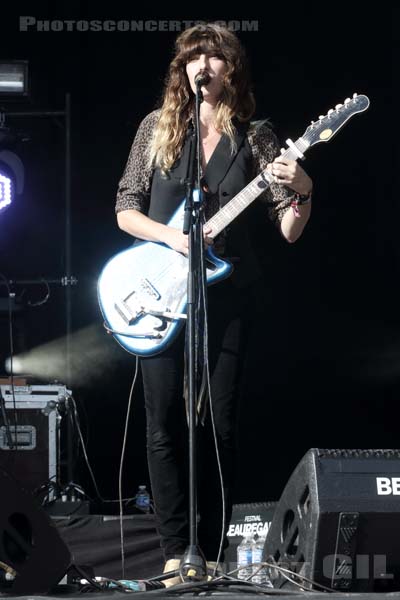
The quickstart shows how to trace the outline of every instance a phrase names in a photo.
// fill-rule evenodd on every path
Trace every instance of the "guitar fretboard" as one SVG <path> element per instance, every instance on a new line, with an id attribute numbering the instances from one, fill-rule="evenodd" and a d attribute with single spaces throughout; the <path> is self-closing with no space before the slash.
<path id="1" fill-rule="evenodd" d="M 213 239 L 253 202 L 259 195 L 267 189 L 274 180 L 270 172 L 265 169 L 242 190 L 215 214 L 206 224 L 213 230 L 209 236 Z M 280 156 L 291 160 L 295 160 L 299 157 L 295 150 L 289 148 Z M 293 144 L 302 152 L 309 146 L 301 137 Z"/>

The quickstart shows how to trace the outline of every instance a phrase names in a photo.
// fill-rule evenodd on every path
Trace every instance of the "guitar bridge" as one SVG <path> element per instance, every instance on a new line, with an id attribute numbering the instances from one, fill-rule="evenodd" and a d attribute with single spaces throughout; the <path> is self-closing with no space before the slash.
<path id="1" fill-rule="evenodd" d="M 143 314 L 143 309 L 138 308 L 137 310 L 132 310 L 131 306 L 124 300 L 113 304 L 118 313 L 126 323 L 128 325 L 132 325 L 141 314 Z"/>
<path id="2" fill-rule="evenodd" d="M 132 292 L 124 299 L 115 303 L 114 306 L 119 314 L 128 325 L 132 325 L 139 317 L 144 315 L 147 311 L 145 310 L 146 300 L 157 301 L 162 297 L 158 291 L 146 277 L 140 281 L 140 295 L 135 291 Z"/>

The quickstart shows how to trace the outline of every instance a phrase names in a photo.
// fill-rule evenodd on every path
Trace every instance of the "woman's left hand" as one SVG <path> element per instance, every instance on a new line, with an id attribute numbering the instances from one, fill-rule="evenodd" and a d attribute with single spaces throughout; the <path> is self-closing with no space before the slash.
<path id="1" fill-rule="evenodd" d="M 296 192 L 301 195 L 307 195 L 311 193 L 313 185 L 311 178 L 307 174 L 295 160 L 291 160 L 278 156 L 274 161 L 267 166 L 267 170 L 274 176 L 275 183 L 287 186 Z"/>

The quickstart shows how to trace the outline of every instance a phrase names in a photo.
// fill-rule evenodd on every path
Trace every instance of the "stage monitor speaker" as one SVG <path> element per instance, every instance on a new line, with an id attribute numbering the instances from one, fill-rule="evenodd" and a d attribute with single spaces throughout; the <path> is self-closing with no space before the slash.
<path id="1" fill-rule="evenodd" d="M 322 589 L 306 580 L 307 579 L 337 591 L 365 592 L 400 591 L 400 450 L 387 449 L 353 450 L 313 448 L 309 450 L 295 469 L 287 484 L 277 505 L 264 547 L 264 559 L 299 575 L 293 576 L 278 569 L 271 569 L 270 575 L 275 587 L 283 588 L 296 587 L 293 580 L 306 589 Z"/>
<path id="2" fill-rule="evenodd" d="M 5 588 L 13 594 L 22 595 L 37 593 L 46 593 L 62 579 L 71 565 L 71 554 L 50 519 L 31 495 L 20 487 L 13 478 L 0 468 L 0 570 L 4 573 L 3 581 L 0 586 Z M 10 577 L 6 582 L 5 573 Z"/>

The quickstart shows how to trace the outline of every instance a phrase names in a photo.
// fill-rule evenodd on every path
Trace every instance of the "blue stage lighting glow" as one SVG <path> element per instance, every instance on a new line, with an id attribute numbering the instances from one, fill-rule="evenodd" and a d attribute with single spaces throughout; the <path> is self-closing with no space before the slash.
<path id="1" fill-rule="evenodd" d="M 12 201 L 12 182 L 10 178 L 0 171 L 0 211 L 10 205 Z"/>

